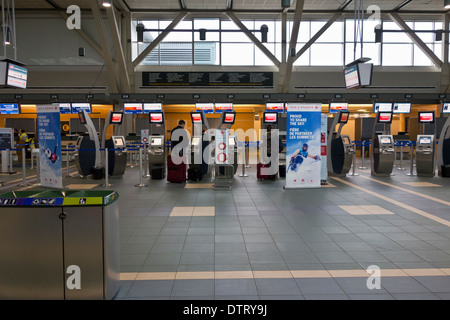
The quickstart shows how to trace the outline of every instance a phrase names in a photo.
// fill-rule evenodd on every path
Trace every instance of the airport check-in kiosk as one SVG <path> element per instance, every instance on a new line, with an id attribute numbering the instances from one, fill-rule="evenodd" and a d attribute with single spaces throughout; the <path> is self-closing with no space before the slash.
<path id="1" fill-rule="evenodd" d="M 85 125 L 88 132 L 88 136 L 80 136 L 77 140 L 76 146 L 77 150 L 75 154 L 75 163 L 79 173 L 82 177 L 86 177 L 93 174 L 97 177 L 102 175 L 102 158 L 100 150 L 100 142 L 94 125 L 88 114 L 85 110 L 81 110 L 78 114 L 79 119 L 81 124 Z"/>
<path id="2" fill-rule="evenodd" d="M 228 159 L 232 159 L 233 169 L 234 174 L 236 174 L 238 167 L 238 151 L 237 136 L 230 136 L 229 134 L 228 143 Z M 221 116 L 219 122 L 220 124 L 218 129 L 223 129 L 230 130 L 232 126 L 235 122 L 236 117 L 236 113 L 231 111 L 224 111 Z"/>
<path id="3" fill-rule="evenodd" d="M 417 135 L 416 152 L 416 166 L 417 176 L 429 177 L 433 177 L 435 174 L 435 142 L 434 135 Z"/>
<path id="4" fill-rule="evenodd" d="M 439 138 L 437 157 L 437 166 L 439 175 L 443 177 L 450 177 L 449 173 L 447 168 L 450 166 L 450 117 L 448 117 L 441 131 Z"/>
<path id="5" fill-rule="evenodd" d="M 340 111 L 333 120 L 331 125 L 329 135 L 328 133 L 327 149 L 330 150 L 327 159 L 327 165 L 329 176 L 345 176 L 350 171 L 355 150 L 348 135 L 341 135 L 342 130 L 349 119 L 350 113 L 346 111 Z M 338 124 L 339 126 L 336 132 L 335 128 Z"/>
<path id="6" fill-rule="evenodd" d="M 209 138 L 202 135 L 206 134 L 209 135 L 209 123 L 203 111 L 191 111 L 192 132 L 190 148 L 190 157 L 189 168 L 201 169 L 204 177 L 209 171 L 209 167 L 208 163 L 214 163 L 210 158 L 205 162 L 204 155 L 204 151 L 208 144 L 210 140 Z"/>
<path id="7" fill-rule="evenodd" d="M 393 113 L 389 112 L 378 112 L 376 120 L 374 123 L 372 135 L 371 162 L 371 175 L 376 176 L 390 176 L 392 172 L 395 159 L 395 154 L 394 141 L 393 137 L 390 133 L 390 125 L 392 122 Z M 384 129 L 381 135 L 377 133 L 376 129 L 377 124 L 384 124 Z"/>
<path id="8" fill-rule="evenodd" d="M 162 170 L 160 178 L 164 178 L 166 170 L 165 128 L 164 112 L 160 111 L 150 111 L 149 114 L 150 131 L 149 138 L 148 163 L 150 175 L 152 175 L 152 170 L 160 168 Z"/>
<path id="9" fill-rule="evenodd" d="M 263 114 L 262 128 L 267 130 L 270 127 L 275 130 L 278 130 L 278 127 L 282 112 L 272 110 L 270 111 L 265 111 Z M 265 159 L 271 151 L 272 150 L 267 150 L 266 152 L 259 150 L 264 153 L 263 154 L 261 158 L 263 163 L 269 162 L 269 159 Z M 266 137 L 262 137 L 262 145 L 263 147 L 269 149 L 273 149 L 267 145 L 267 135 Z M 279 168 L 279 157 L 276 159 L 277 163 L 275 165 L 278 170 Z M 279 135 L 275 135 L 277 141 L 278 139 L 279 142 Z M 279 155 L 279 150 L 274 151 L 278 153 L 278 157 Z M 270 136 L 273 137 L 272 133 Z M 278 131 L 273 131 L 276 132 Z"/>
<path id="10" fill-rule="evenodd" d="M 125 172 L 127 161 L 127 152 L 126 148 L 125 137 L 121 136 L 112 136 L 111 139 L 106 140 L 106 132 L 109 125 L 121 125 L 123 120 L 123 112 L 111 112 L 111 110 L 108 114 L 103 132 L 102 139 L 102 148 L 108 148 L 108 174 L 111 176 L 122 176 Z M 103 154 L 103 160 L 104 158 L 104 152 Z"/>

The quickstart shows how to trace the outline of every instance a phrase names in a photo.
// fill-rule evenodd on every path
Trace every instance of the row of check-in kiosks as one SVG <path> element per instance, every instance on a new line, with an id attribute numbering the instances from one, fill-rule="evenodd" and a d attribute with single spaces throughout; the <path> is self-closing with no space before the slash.
<path id="1" fill-rule="evenodd" d="M 102 168 L 105 162 L 105 155 L 97 150 L 108 148 L 108 170 L 110 176 L 120 176 L 124 174 L 127 162 L 126 140 L 121 136 L 114 136 L 106 141 L 106 130 L 109 125 L 121 125 L 123 113 L 117 112 L 109 112 L 101 141 L 96 133 L 88 114 L 80 111 L 79 115 L 81 123 L 85 125 L 88 130 L 89 136 L 82 136 L 78 138 L 77 144 L 76 165 L 81 176 L 85 177 L 91 174 L 95 174 L 96 168 Z M 446 176 L 446 167 L 450 166 L 450 116 L 441 130 L 439 142 L 436 149 L 436 135 L 418 135 L 416 146 L 416 168 L 418 176 L 434 176 L 436 167 L 440 175 Z M 342 129 L 348 122 L 350 113 L 346 111 L 341 111 L 333 118 L 328 118 L 332 125 L 328 126 L 327 157 L 327 165 L 329 176 L 343 176 L 350 172 L 355 152 L 355 146 L 348 135 L 342 135 Z M 386 112 L 378 112 L 373 126 L 371 154 L 371 174 L 375 176 L 387 176 L 391 175 L 396 157 L 395 152 L 395 142 L 390 130 L 393 114 Z M 166 170 L 166 158 L 164 114 L 161 112 L 149 113 L 150 125 L 148 147 L 148 165 L 151 176 L 153 170 L 160 169 L 164 178 Z M 195 168 L 202 171 L 205 176 L 209 171 L 209 167 L 205 162 L 203 155 L 206 146 L 204 141 L 211 141 L 214 137 L 205 137 L 195 134 L 191 137 L 190 146 L 191 163 L 188 168 Z M 203 112 L 191 112 L 191 119 L 195 132 L 204 132 L 211 133 L 208 120 Z M 232 163 L 236 174 L 238 161 L 237 136 L 229 136 L 228 160 Z M 236 112 L 224 112 L 220 119 L 218 128 L 229 130 L 234 123 L 236 116 Z M 279 122 L 286 121 L 286 117 L 276 117 L 276 121 L 269 119 L 273 112 L 268 112 L 264 115 L 263 128 L 270 124 L 275 130 Z M 419 123 L 434 123 L 434 112 L 419 113 Z M 377 130 L 380 124 L 384 127 L 381 132 Z M 197 160 L 194 164 L 194 159 L 202 159 L 201 165 Z"/>
<path id="2" fill-rule="evenodd" d="M 111 125 L 122 125 L 123 112 L 110 112 L 107 117 L 101 138 L 99 137 L 87 111 L 82 111 L 78 114 L 81 124 L 86 126 L 88 136 L 79 136 L 76 143 L 75 163 L 81 177 L 93 175 L 99 178 L 104 177 L 106 165 L 106 152 L 101 150 L 108 149 L 108 175 L 113 176 L 121 176 L 125 173 L 129 150 L 134 148 L 127 147 L 125 136 L 112 136 L 111 139 L 106 139 L 106 130 Z M 142 138 L 136 145 L 137 150 L 141 144 L 147 145 L 144 151 L 147 155 L 146 159 L 148 164 L 149 175 L 153 178 L 161 179 L 165 177 L 166 169 L 166 145 L 164 112 L 149 112 L 149 121 L 148 137 Z M 189 168 L 200 169 L 205 177 L 211 171 L 203 156 L 205 149 L 205 141 L 211 141 L 214 137 L 214 130 L 210 130 L 208 120 L 203 112 L 191 112 L 191 119 L 195 134 L 192 135 L 190 143 L 190 159 Z M 238 163 L 238 149 L 237 136 L 229 135 L 228 152 L 225 158 L 230 159 L 229 163 L 233 166 L 233 173 L 236 174 Z M 220 119 L 218 129 L 229 130 L 236 120 L 236 112 L 223 112 Z M 203 138 L 204 131 L 211 136 Z M 207 163 L 214 163 L 213 159 Z M 201 162 L 195 161 L 202 158 Z"/>
<path id="3" fill-rule="evenodd" d="M 440 137 L 436 150 L 436 134 L 423 134 L 417 136 L 415 158 L 416 156 L 416 166 L 417 176 L 430 177 L 435 176 L 436 168 L 437 167 L 439 175 L 447 177 L 450 164 L 450 116 L 441 130 Z M 376 176 L 391 176 L 396 156 L 394 136 L 390 132 L 393 114 L 388 112 L 379 112 L 374 123 L 372 132 L 371 161 L 371 175 Z M 348 121 L 350 113 L 340 111 L 332 121 L 328 134 L 328 148 L 329 152 L 327 156 L 328 173 L 333 176 L 337 176 L 346 175 L 350 171 L 352 164 L 355 151 L 355 146 L 350 140 L 349 136 L 341 134 L 343 128 Z M 419 112 L 419 124 L 435 124 L 434 112 Z M 381 124 L 383 128 L 382 132 L 377 130 Z"/>

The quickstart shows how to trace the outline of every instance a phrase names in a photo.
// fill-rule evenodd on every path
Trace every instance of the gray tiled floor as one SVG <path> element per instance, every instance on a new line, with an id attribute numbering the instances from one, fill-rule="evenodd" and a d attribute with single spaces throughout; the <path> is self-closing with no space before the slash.
<path id="1" fill-rule="evenodd" d="M 164 180 L 147 180 L 148 187 L 140 188 L 135 187 L 139 180 L 137 168 L 128 168 L 125 177 L 111 179 L 112 189 L 119 192 L 121 273 L 179 272 L 266 271 L 363 270 L 371 265 L 377 265 L 384 269 L 425 269 L 450 268 L 450 228 L 398 205 L 376 197 L 336 180 L 330 179 L 335 188 L 296 190 L 283 190 L 284 180 L 270 181 L 256 181 L 255 168 L 248 169 L 250 176 L 246 178 L 235 177 L 231 191 L 217 191 L 209 189 L 185 189 L 183 184 L 172 184 Z M 373 291 L 367 288 L 367 277 L 281 277 L 269 275 L 265 277 L 152 280 L 123 280 L 117 299 L 246 299 L 250 300 L 261 299 L 340 299 L 450 299 L 450 276 L 391 276 L 381 279 L 381 288 Z M 449 179 L 408 177 L 398 170 L 395 177 L 375 179 L 403 188 L 403 190 L 391 188 L 368 179 L 370 171 L 360 171 L 361 177 L 346 177 L 342 179 L 396 201 L 422 210 L 450 221 L 450 206 L 406 192 L 418 192 L 448 202 Z M 395 215 L 350 215 L 339 205 L 377 205 Z M 174 207 L 199 207 L 214 206 L 216 216 L 169 216 Z M 412 187 L 401 182 L 433 182 L 443 187 Z M 65 183 L 102 183 L 91 179 L 66 178 Z M 12 187 L 2 187 L 6 191 Z"/>

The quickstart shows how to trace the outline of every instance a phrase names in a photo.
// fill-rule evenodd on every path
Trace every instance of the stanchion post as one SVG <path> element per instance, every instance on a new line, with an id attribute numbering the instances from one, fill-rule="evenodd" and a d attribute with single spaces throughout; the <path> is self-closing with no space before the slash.
<path id="1" fill-rule="evenodd" d="M 24 147 L 22 150 L 22 178 L 23 180 L 21 184 L 18 185 L 20 186 L 26 186 L 30 185 L 26 182 L 26 150 Z"/>
<path id="2" fill-rule="evenodd" d="M 66 149 L 66 177 L 70 177 L 69 170 L 69 149 Z"/>
<path id="3" fill-rule="evenodd" d="M 144 176 L 145 178 L 149 178 L 150 176 L 148 170 L 149 172 L 148 163 L 148 150 L 146 142 L 144 145 L 145 156 L 144 154 L 144 161 L 145 159 L 144 164 L 145 168 L 144 169 Z"/>
<path id="4" fill-rule="evenodd" d="M 249 142 L 244 142 L 245 156 L 245 167 L 247 168 L 251 168 L 251 166 L 249 164 L 249 146 L 250 142 L 248 141 Z"/>
<path id="5" fill-rule="evenodd" d="M 40 178 L 40 154 L 38 151 L 36 154 L 36 185 L 41 185 Z"/>
<path id="6" fill-rule="evenodd" d="M 410 161 L 411 159 L 410 164 L 410 172 L 405 176 L 414 176 L 414 146 L 415 145 L 411 144 L 411 152 Z"/>
<path id="7" fill-rule="evenodd" d="M 362 160 L 361 167 L 358 168 L 363 170 L 368 168 L 364 166 L 365 154 L 365 145 L 363 141 L 362 146 Z"/>
<path id="8" fill-rule="evenodd" d="M 13 159 L 12 150 L 10 149 L 8 150 L 9 164 L 9 173 L 12 173 L 13 171 Z"/>
<path id="9" fill-rule="evenodd" d="M 354 142 L 354 148 L 353 157 L 352 162 L 353 160 L 352 169 L 352 173 L 348 174 L 350 176 L 359 176 L 359 174 L 355 172 L 356 166 L 356 142 Z"/>
<path id="10" fill-rule="evenodd" d="M 109 165 L 108 152 L 108 148 L 105 148 L 105 156 L 104 154 L 105 160 L 105 183 L 101 186 L 104 186 L 109 187 L 113 185 L 109 183 Z"/>
<path id="11" fill-rule="evenodd" d="M 134 186 L 139 187 L 146 187 L 148 186 L 143 183 L 143 179 L 142 164 L 142 148 L 140 148 L 139 151 L 139 165 L 140 169 L 139 171 L 140 183 Z"/>
<path id="12" fill-rule="evenodd" d="M 246 156 L 246 152 L 245 141 L 244 144 L 242 152 L 243 155 L 242 160 L 243 160 L 242 165 L 242 173 L 238 175 L 240 176 L 238 177 L 248 177 L 248 173 L 247 175 L 245 171 L 246 164 L 245 166 Z"/>

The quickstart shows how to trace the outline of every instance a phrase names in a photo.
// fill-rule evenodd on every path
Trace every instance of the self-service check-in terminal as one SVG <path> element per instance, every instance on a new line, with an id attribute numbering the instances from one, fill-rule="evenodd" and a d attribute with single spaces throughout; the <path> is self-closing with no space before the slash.
<path id="1" fill-rule="evenodd" d="M 165 128 L 164 113 L 161 111 L 149 111 L 150 133 L 149 140 L 148 159 L 148 163 L 150 175 L 152 179 L 162 179 L 165 177 L 166 167 L 165 137 Z"/>
<path id="2" fill-rule="evenodd" d="M 417 176 L 432 177 L 435 175 L 435 135 L 417 135 L 416 152 L 416 166 Z"/>
<path id="3" fill-rule="evenodd" d="M 327 158 L 328 172 L 330 176 L 345 176 L 350 171 L 355 151 L 354 147 L 349 136 L 341 134 L 342 129 L 348 121 L 350 113 L 346 111 L 340 111 L 334 119 L 333 119 L 328 136 L 328 149 L 330 153 Z M 339 126 L 337 132 L 335 129 L 338 124 Z"/>
<path id="4" fill-rule="evenodd" d="M 395 159 L 395 154 L 394 141 L 393 137 L 390 133 L 390 125 L 392 122 L 392 118 L 393 114 L 390 112 L 378 112 L 376 120 L 374 123 L 372 138 L 372 143 L 371 156 L 372 160 L 371 167 L 371 175 L 376 176 L 391 176 L 393 168 Z M 377 124 L 384 124 L 384 129 L 380 135 L 376 130 Z"/>

